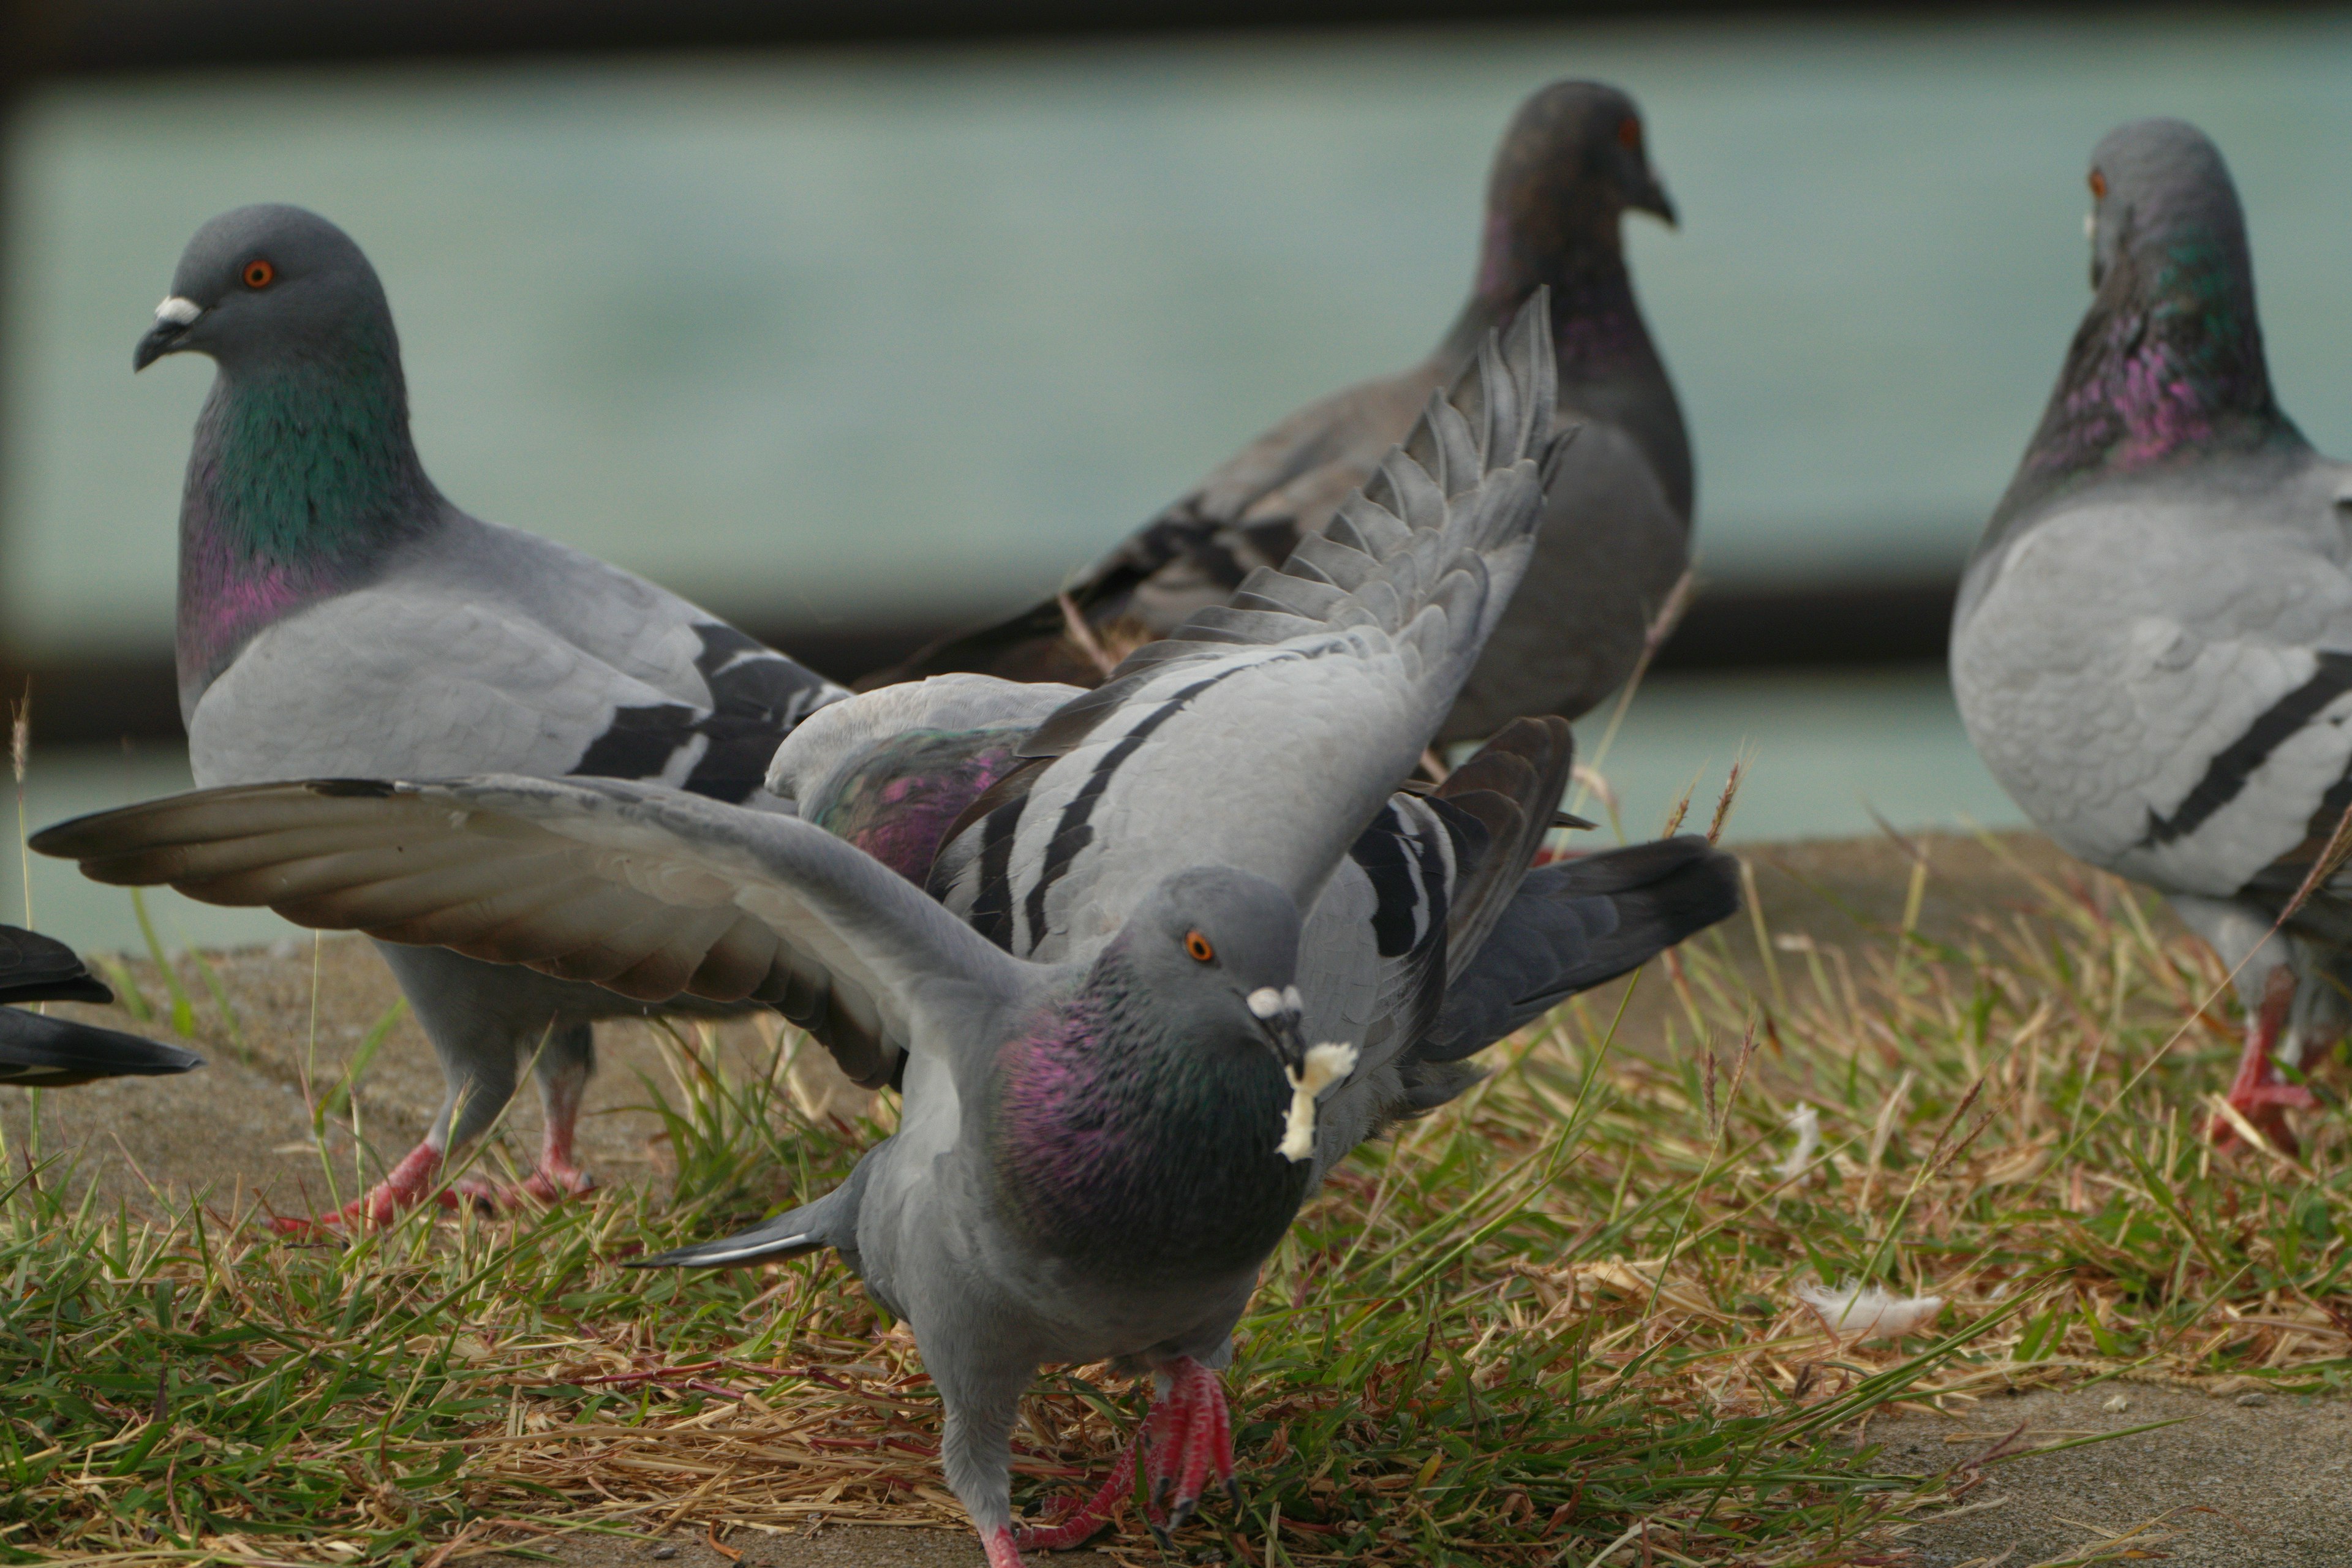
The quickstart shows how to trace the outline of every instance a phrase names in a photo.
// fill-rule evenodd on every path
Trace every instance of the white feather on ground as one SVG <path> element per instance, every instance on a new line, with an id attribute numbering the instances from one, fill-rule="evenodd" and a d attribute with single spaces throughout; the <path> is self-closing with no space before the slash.
<path id="1" fill-rule="evenodd" d="M 1820 1284 L 1801 1285 L 1794 1291 L 1799 1300 L 1821 1320 L 1825 1329 L 1843 1339 L 1856 1342 L 1873 1339 L 1899 1340 L 1926 1327 L 1939 1314 L 1945 1302 L 1939 1295 L 1914 1298 L 1897 1296 L 1876 1285 L 1858 1287 L 1850 1283 L 1834 1288 Z"/>
<path id="2" fill-rule="evenodd" d="M 1801 1104 L 1787 1117 L 1785 1125 L 1796 1133 L 1797 1142 L 1790 1152 L 1776 1168 L 1775 1173 L 1782 1182 L 1792 1181 L 1809 1167 L 1818 1153 L 1821 1142 L 1819 1111 L 1811 1104 Z"/>

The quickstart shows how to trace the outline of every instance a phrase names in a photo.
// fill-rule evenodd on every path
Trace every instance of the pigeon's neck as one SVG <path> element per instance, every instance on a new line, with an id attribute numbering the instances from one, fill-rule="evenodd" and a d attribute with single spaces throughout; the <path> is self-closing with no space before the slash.
<path id="1" fill-rule="evenodd" d="M 914 730 L 891 738 L 839 781 L 827 784 L 823 800 L 801 803 L 810 820 L 869 854 L 919 886 L 925 885 L 947 831 L 988 787 L 1028 761 L 1018 754 L 1026 729 L 1000 728 L 979 731 Z"/>
<path id="2" fill-rule="evenodd" d="M 1437 353 L 1449 372 L 1467 363 L 1489 333 L 1503 330 L 1538 287 L 1549 287 L 1560 408 L 1622 426 L 1640 443 L 1678 513 L 1687 521 L 1694 501 L 1694 480 L 1687 436 L 1676 397 L 1642 315 L 1622 250 L 1620 212 L 1613 208 L 1562 215 L 1556 227 L 1538 231 L 1490 209 L 1475 286 Z"/>
<path id="3" fill-rule="evenodd" d="M 390 551 L 437 525 L 443 508 L 413 448 L 396 346 L 361 343 L 338 355 L 220 371 L 199 420 L 183 494 L 178 612 L 178 661 L 184 700 L 192 700 L 257 632 L 308 604 L 348 590 L 369 579 Z"/>
<path id="4" fill-rule="evenodd" d="M 1134 1281 L 1213 1279 L 1252 1269 L 1279 1240 L 1305 1194 L 1307 1165 L 1285 1159 L 1277 1151 L 1288 1091 L 1272 1053 L 1255 1037 L 1224 1042 L 1179 1040 L 1120 986 L 1117 964 L 1099 964 L 1085 988 L 1043 1013 L 1034 1027 L 1007 1048 L 992 1141 L 1000 1185 L 1034 1243 L 1103 1274 Z"/>
<path id="5" fill-rule="evenodd" d="M 2013 481 L 1995 514 L 1994 527 L 2058 493 L 2100 479 L 2129 477 L 2207 458 L 2303 446 L 2301 435 L 2278 407 L 2269 376 L 2242 235 L 2204 229 L 2149 238 L 2119 252 L 2072 343 L 2062 376 Z"/>

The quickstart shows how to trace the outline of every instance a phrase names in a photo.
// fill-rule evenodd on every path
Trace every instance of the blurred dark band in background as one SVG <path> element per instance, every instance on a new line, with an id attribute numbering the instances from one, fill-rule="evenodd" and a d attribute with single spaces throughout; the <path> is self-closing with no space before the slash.
<path id="1" fill-rule="evenodd" d="M 672 50 L 709 51 L 826 44 L 1003 40 L 1188 32 L 1433 26 L 1740 16 L 1795 17 L 1889 13 L 1943 18 L 2127 9 L 2120 5 L 2037 5 L 1996 0 L 1976 5 L 1771 4 L 1750 0 L 1130 0 L 1119 5 L 1062 0 L 866 0 L 852 5 L 737 0 L 20 0 L 0 5 L 0 16 L 14 12 L 16 75 L 163 71 L 245 65 L 443 59 Z"/>
<path id="2" fill-rule="evenodd" d="M 1902 583 L 1703 590 L 1652 668 L 1661 672 L 1717 672 L 1759 668 L 1836 669 L 1941 660 L 1957 584 L 1938 579 Z M 31 689 L 39 733 L 50 744 L 112 743 L 118 741 L 176 741 L 182 733 L 173 667 L 167 653 L 15 666 L 0 652 L 0 697 L 14 701 Z M 745 630 L 836 679 L 848 681 L 902 659 L 953 628 L 934 626 L 816 627 L 746 624 Z"/>

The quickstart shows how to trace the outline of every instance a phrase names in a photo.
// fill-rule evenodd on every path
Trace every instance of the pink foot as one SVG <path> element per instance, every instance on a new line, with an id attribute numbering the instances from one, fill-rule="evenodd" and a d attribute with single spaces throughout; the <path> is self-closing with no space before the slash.
<path id="1" fill-rule="evenodd" d="M 544 1205 L 585 1195 L 596 1189 L 595 1180 L 577 1164 L 575 1157 L 575 1134 L 585 1076 L 578 1081 L 565 1081 L 546 1095 L 547 1120 L 538 1167 L 520 1185 L 519 1194 Z M 507 1194 L 507 1205 L 511 1206 L 516 1194 Z"/>
<path id="2" fill-rule="evenodd" d="M 1045 1523 L 1016 1531 L 1016 1543 L 1024 1549 L 1050 1552 L 1071 1550 L 1086 1543 L 1112 1523 L 1116 1511 L 1131 1492 L 1136 1465 L 1135 1445 L 1131 1442 L 1121 1453 L 1108 1479 L 1093 1496 L 1082 1501 L 1074 1498 L 1057 1499 L 1047 1513 Z"/>
<path id="3" fill-rule="evenodd" d="M 2299 1152 L 2299 1143 L 2285 1121 L 2284 1110 L 2315 1109 L 2317 1101 L 2306 1088 L 2285 1080 L 2273 1054 L 2276 1040 L 2284 1031 L 2296 983 L 2291 972 L 2282 966 L 2270 976 L 2260 1008 L 2248 1027 L 2246 1044 L 2227 1100 L 2273 1147 L 2292 1157 Z M 2235 1129 L 2224 1119 L 2215 1116 L 2210 1133 L 2216 1146 L 2226 1150 L 2239 1141 Z"/>
<path id="4" fill-rule="evenodd" d="M 442 1152 L 425 1142 L 413 1150 L 379 1184 L 362 1197 L 343 1205 L 341 1209 L 310 1217 L 280 1216 L 271 1219 L 271 1228 L 284 1235 L 302 1235 L 358 1226 L 388 1224 L 401 1213 L 422 1203 L 432 1192 L 442 1163 Z M 451 1193 L 437 1194 L 442 1205 L 454 1207 L 458 1199 Z"/>
<path id="5" fill-rule="evenodd" d="M 982 1540 L 988 1568 L 1025 1568 L 1013 1530 L 1001 1527 L 995 1531 L 983 1533 Z"/>
<path id="6" fill-rule="evenodd" d="M 539 1167 L 521 1185 L 520 1192 L 541 1203 L 555 1203 L 565 1199 L 584 1196 L 596 1190 L 597 1184 L 591 1174 L 566 1161 L 559 1163 L 543 1158 Z"/>
<path id="7" fill-rule="evenodd" d="M 1191 1358 L 1180 1358 L 1159 1368 L 1153 1404 L 1143 1426 L 1101 1488 L 1083 1502 L 1065 1501 L 1050 1511 L 1047 1523 L 1018 1531 L 1018 1545 L 1037 1551 L 1063 1551 L 1080 1546 L 1108 1527 L 1132 1487 L 1139 1450 L 1143 1458 L 1149 1496 L 1146 1507 L 1150 1530 L 1165 1550 L 1170 1544 L 1168 1531 L 1183 1526 L 1196 1510 L 1201 1492 L 1212 1470 L 1238 1509 L 1229 1413 L 1218 1374 Z"/>

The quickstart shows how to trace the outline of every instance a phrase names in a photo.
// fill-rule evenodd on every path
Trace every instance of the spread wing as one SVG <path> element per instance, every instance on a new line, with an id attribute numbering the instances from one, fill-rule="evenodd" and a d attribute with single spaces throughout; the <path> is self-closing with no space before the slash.
<path id="1" fill-rule="evenodd" d="M 861 1082 L 886 1082 L 904 1049 L 927 1050 L 957 1061 L 954 1045 L 1036 983 L 1034 970 L 983 942 L 915 887 L 858 849 L 796 819 L 724 805 L 657 786 L 614 781 L 494 777 L 425 784 L 335 782 L 236 786 L 186 795 L 80 819 L 44 831 L 32 842 L 42 853 L 77 859 L 94 880 L 134 885 L 166 883 L 206 902 L 268 906 L 302 925 L 362 931 L 385 941 L 445 946 L 490 962 L 520 963 L 653 1002 L 687 993 L 718 1001 L 762 1000 L 812 1030 Z"/>
<path id="2" fill-rule="evenodd" d="M 1055 960 L 1089 955 L 1161 877 L 1199 863 L 1240 866 L 1284 885 L 1309 909 L 1351 846 L 1408 774 L 1444 718 L 1524 571 L 1542 512 L 1544 465 L 1558 447 L 1551 429 L 1554 379 L 1546 300 L 1540 293 L 1424 417 L 1322 534 L 1304 540 L 1281 569 L 1254 572 L 1232 602 L 1200 612 L 1170 637 L 1130 654 L 1102 688 L 1066 703 L 1023 747 L 1035 765 L 999 784 L 974 804 L 934 871 L 933 885 L 946 901 L 1008 951 Z"/>

